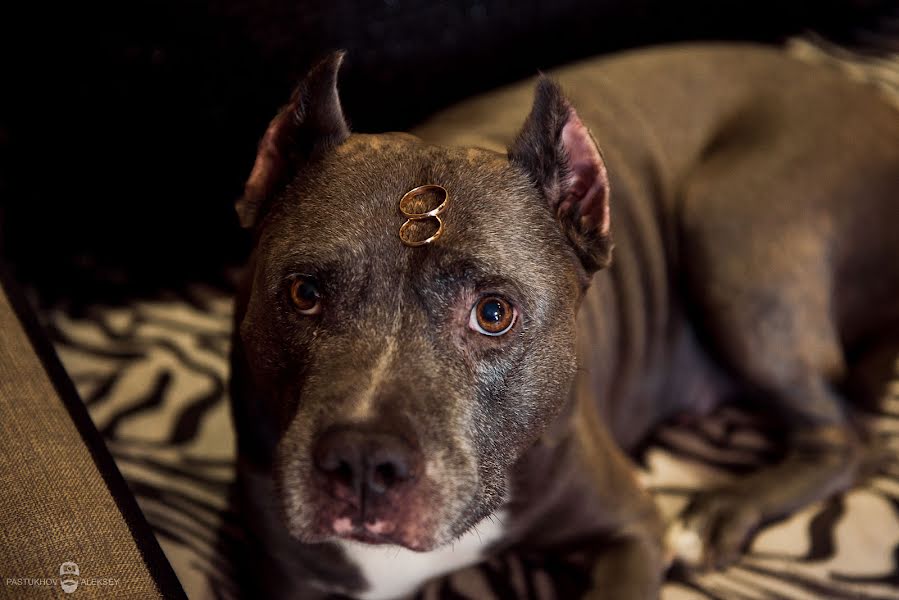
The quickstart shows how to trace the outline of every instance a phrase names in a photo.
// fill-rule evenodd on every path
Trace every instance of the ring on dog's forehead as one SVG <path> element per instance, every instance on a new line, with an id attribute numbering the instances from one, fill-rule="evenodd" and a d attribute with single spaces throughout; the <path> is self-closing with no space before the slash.
<path id="1" fill-rule="evenodd" d="M 449 194 L 445 188 L 435 184 L 429 184 L 416 187 L 404 194 L 399 203 L 399 210 L 408 220 L 400 227 L 399 236 L 402 243 L 410 247 L 416 247 L 431 243 L 437 240 L 444 233 L 444 223 L 440 216 L 447 208 L 449 200 Z M 409 229 L 419 229 L 430 221 L 436 221 L 437 228 L 434 233 L 422 239 L 417 239 Z M 436 199 L 423 206 L 422 205 L 432 197 Z M 427 207 L 434 203 L 438 204 L 432 208 Z"/>

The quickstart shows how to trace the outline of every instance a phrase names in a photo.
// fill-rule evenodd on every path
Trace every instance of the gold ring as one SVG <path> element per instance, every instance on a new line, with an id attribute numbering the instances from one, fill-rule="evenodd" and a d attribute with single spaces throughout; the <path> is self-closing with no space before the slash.
<path id="1" fill-rule="evenodd" d="M 439 185 L 433 184 L 427 184 L 416 187 L 404 194 L 399 203 L 399 209 L 403 215 L 407 217 L 407 221 L 400 227 L 399 234 L 402 243 L 411 247 L 418 247 L 435 241 L 443 234 L 444 224 L 439 215 L 445 211 L 448 205 L 449 195 L 446 189 Z M 426 212 L 418 213 L 408 211 L 404 206 L 422 194 L 431 191 L 437 192 L 439 199 L 442 192 L 442 200 L 437 207 Z M 436 219 L 438 227 L 435 233 L 424 240 L 416 241 L 409 239 L 405 234 L 412 223 L 429 219 Z"/>
<path id="2" fill-rule="evenodd" d="M 401 199 L 399 203 L 399 208 L 403 215 L 412 220 L 421 220 L 431 217 L 435 217 L 443 213 L 447 206 L 449 198 L 447 190 L 440 185 L 432 184 L 429 184 L 416 187 L 406 193 Z M 434 191 L 442 194 L 443 199 L 437 207 L 429 211 L 422 213 L 415 213 L 407 211 L 404 207 L 405 204 L 427 191 Z"/>
<path id="3" fill-rule="evenodd" d="M 399 233 L 399 237 L 404 244 L 411 247 L 417 247 L 436 241 L 442 234 L 444 229 L 443 222 L 438 215 L 429 215 L 424 217 L 420 217 L 413 219 L 411 218 L 404 223 L 400 228 Z M 419 241 L 414 241 L 409 239 L 404 235 L 409 226 L 413 223 L 430 218 L 437 219 L 438 227 L 435 233 L 426 239 Z"/>

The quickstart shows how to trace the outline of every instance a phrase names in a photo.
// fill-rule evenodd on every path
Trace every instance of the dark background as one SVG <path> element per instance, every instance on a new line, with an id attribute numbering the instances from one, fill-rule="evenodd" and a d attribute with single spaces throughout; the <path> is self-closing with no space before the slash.
<path id="1" fill-rule="evenodd" d="M 33 3 L 0 9 L 0 250 L 18 278 L 36 287 L 44 298 L 85 296 L 97 302 L 193 280 L 214 279 L 245 255 L 248 239 L 237 226 L 232 207 L 253 162 L 256 144 L 271 116 L 312 61 L 332 48 L 350 51 L 340 78 L 344 107 L 356 131 L 405 130 L 436 109 L 471 94 L 580 57 L 644 44 L 693 39 L 739 39 L 778 43 L 789 35 L 811 29 L 833 38 L 848 38 L 893 5 L 881 0 L 837 0 L 826 2 L 613 0 L 556 2 L 384 0 L 376 2 L 259 0 L 135 2 Z"/>

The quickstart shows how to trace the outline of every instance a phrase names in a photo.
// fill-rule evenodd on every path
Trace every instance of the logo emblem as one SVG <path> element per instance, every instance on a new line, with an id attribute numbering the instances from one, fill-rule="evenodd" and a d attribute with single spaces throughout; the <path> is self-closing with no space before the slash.
<path id="1" fill-rule="evenodd" d="M 80 571 L 78 565 L 70 560 L 61 564 L 59 569 L 60 579 L 60 585 L 65 593 L 70 594 L 76 591 L 78 587 L 78 580 L 74 579 L 80 575 Z"/>
<path id="2" fill-rule="evenodd" d="M 447 209 L 449 198 L 447 190 L 440 185 L 429 184 L 416 187 L 406 193 L 399 202 L 399 210 L 408 220 L 399 228 L 399 237 L 404 245 L 411 247 L 416 247 L 431 243 L 437 240 L 444 233 L 444 223 L 440 216 Z M 414 231 L 429 222 L 436 223 L 436 231 L 420 240 Z M 428 204 L 436 204 L 435 208 L 427 209 Z"/>

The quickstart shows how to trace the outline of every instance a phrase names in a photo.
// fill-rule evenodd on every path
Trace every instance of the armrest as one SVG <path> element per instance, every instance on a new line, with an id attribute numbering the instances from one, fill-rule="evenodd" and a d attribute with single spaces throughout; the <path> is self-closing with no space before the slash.
<path id="1" fill-rule="evenodd" d="M 60 586 L 65 592 L 90 587 L 90 598 L 187 598 L 173 571 L 69 379 L 24 300 L 7 274 L 0 269 L 0 597 L 31 597 L 42 592 L 58 597 Z M 53 592 L 33 587 L 54 587 Z"/>

